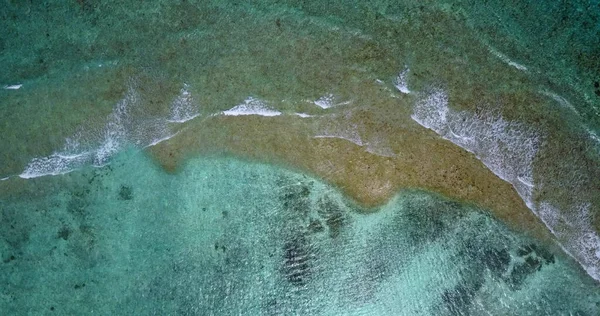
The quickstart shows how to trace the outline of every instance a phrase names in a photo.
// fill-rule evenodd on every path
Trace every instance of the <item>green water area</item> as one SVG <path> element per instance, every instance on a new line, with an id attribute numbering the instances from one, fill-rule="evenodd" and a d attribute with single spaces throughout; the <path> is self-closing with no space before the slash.
<path id="1" fill-rule="evenodd" d="M 600 315 L 600 0 L 557 1 L 383 0 L 367 1 L 197 1 L 189 0 L 119 1 L 97 0 L 28 1 L 0 0 L 0 315 Z"/>

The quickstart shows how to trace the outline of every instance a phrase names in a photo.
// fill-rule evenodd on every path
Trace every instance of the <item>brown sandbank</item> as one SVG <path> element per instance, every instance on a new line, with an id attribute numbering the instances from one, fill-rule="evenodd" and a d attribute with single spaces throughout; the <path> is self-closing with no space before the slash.
<path id="1" fill-rule="evenodd" d="M 370 138 L 369 133 L 385 134 L 389 141 L 386 145 L 393 155 L 380 156 L 378 148 L 369 149 L 367 145 L 360 146 L 348 140 L 339 138 L 314 138 L 323 128 L 322 118 L 300 118 L 290 115 L 271 118 L 256 116 L 222 116 L 212 117 L 187 127 L 175 138 L 150 148 L 150 152 L 166 170 L 176 173 L 187 157 L 199 154 L 214 154 L 225 153 L 271 163 L 280 164 L 315 175 L 335 185 L 361 205 L 371 207 L 383 204 L 403 188 L 420 188 L 439 193 L 454 199 L 471 202 L 488 209 L 498 218 L 514 229 L 527 233 L 548 243 L 552 238 L 546 227 L 527 207 L 510 184 L 500 179 L 490 171 L 473 155 L 409 120 L 392 125 L 378 119 L 369 111 L 356 110 L 350 115 L 344 115 L 344 121 L 361 122 L 369 127 L 364 129 L 363 138 Z M 387 104 L 379 104 L 382 108 L 398 105 L 389 100 Z M 334 120 L 329 116 L 324 120 Z"/>

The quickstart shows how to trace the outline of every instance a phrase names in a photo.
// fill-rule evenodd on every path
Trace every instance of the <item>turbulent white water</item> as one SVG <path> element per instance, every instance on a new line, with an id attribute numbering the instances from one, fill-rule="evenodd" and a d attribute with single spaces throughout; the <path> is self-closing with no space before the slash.
<path id="1" fill-rule="evenodd" d="M 350 104 L 352 102 L 350 101 L 340 101 L 338 97 L 333 94 L 330 93 L 322 96 L 313 102 L 316 105 L 323 109 L 327 109 L 338 106 Z"/>
<path id="2" fill-rule="evenodd" d="M 394 80 L 393 84 L 397 89 L 399 91 L 405 94 L 409 94 L 411 91 L 409 90 L 407 80 L 408 82 L 408 74 L 410 70 L 407 65 L 397 76 Z"/>
<path id="3" fill-rule="evenodd" d="M 195 118 L 200 115 L 199 111 L 199 107 L 196 103 L 189 91 L 189 85 L 184 83 L 184 86 L 181 90 L 180 95 L 172 102 L 171 107 L 171 117 L 167 120 L 170 122 L 179 123 L 183 123 Z"/>
<path id="4" fill-rule="evenodd" d="M 199 116 L 199 108 L 192 98 L 188 85 L 184 85 L 179 96 L 172 102 L 169 117 L 139 117 L 139 113 L 144 113 L 144 104 L 136 88 L 135 84 L 131 82 L 125 95 L 115 106 L 111 114 L 106 118 L 106 122 L 100 129 L 92 130 L 82 127 L 80 131 L 66 140 L 63 149 L 45 157 L 36 157 L 31 160 L 19 176 L 26 179 L 49 175 L 55 175 L 64 174 L 88 165 L 101 166 L 108 164 L 111 158 L 127 146 L 133 146 L 137 148 L 143 148 L 155 145 L 174 136 L 178 132 L 172 127 L 172 123 L 181 124 Z"/>
<path id="5" fill-rule="evenodd" d="M 16 90 L 20 89 L 23 85 L 24 84 L 14 84 L 10 85 L 5 85 L 3 88 L 7 90 Z"/>
<path id="6" fill-rule="evenodd" d="M 265 117 L 278 116 L 282 114 L 282 113 L 269 107 L 265 102 L 259 99 L 252 97 L 248 97 L 241 104 L 237 105 L 230 109 L 222 112 L 223 115 L 230 116 L 252 115 L 267 116 Z"/>
<path id="7" fill-rule="evenodd" d="M 566 252 L 573 256 L 593 278 L 600 281 L 600 238 L 591 225 L 590 206 L 589 202 L 583 201 L 567 210 L 561 210 L 547 202 L 536 203 L 533 199 L 533 193 L 536 187 L 541 187 L 544 183 L 534 183 L 533 162 L 544 137 L 541 133 L 526 125 L 505 120 L 500 114 L 485 110 L 475 113 L 464 111 L 456 111 L 449 108 L 447 93 L 443 89 L 434 88 L 420 96 L 422 97 L 415 103 L 412 119 L 421 125 L 434 131 L 442 137 L 472 153 L 500 178 L 512 184 L 517 192 L 531 210 L 544 222 L 557 238 Z"/>
<path id="8" fill-rule="evenodd" d="M 575 254 L 575 257 L 580 263 L 589 275 L 600 281 L 600 267 L 599 263 L 600 255 L 600 238 L 591 225 L 591 217 L 589 211 L 591 204 L 586 202 L 574 206 L 567 214 L 563 214 L 560 209 L 547 202 L 542 202 L 535 208 L 536 213 L 558 239 L 561 243 L 564 249 L 571 254 Z"/>

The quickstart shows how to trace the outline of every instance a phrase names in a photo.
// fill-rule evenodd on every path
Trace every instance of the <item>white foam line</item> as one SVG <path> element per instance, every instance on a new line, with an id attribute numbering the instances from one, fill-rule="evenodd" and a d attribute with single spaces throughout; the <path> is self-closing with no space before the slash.
<path id="1" fill-rule="evenodd" d="M 272 117 L 281 115 L 282 113 L 278 111 L 266 110 L 257 111 L 239 110 L 235 108 L 232 108 L 232 109 L 225 111 L 222 112 L 223 115 L 228 116 L 240 116 L 255 115 L 267 117 Z"/>
<path id="2" fill-rule="evenodd" d="M 65 159 L 74 159 L 89 155 L 91 153 L 87 152 L 82 152 L 84 153 L 74 154 L 63 154 L 59 153 L 55 154 L 57 157 Z"/>
<path id="3" fill-rule="evenodd" d="M 313 102 L 316 105 L 322 108 L 322 109 L 326 109 L 330 108 L 334 106 L 333 102 L 334 98 L 333 94 L 330 94 L 323 96 Z"/>
<path id="4" fill-rule="evenodd" d="M 365 151 L 374 155 L 380 156 L 383 157 L 392 158 L 396 157 L 396 156 L 391 149 L 385 148 L 382 150 L 376 148 L 374 149 L 367 145 L 367 146 L 365 149 Z"/>
<path id="5" fill-rule="evenodd" d="M 572 206 L 570 210 L 564 212 L 546 202 L 535 203 L 533 196 L 533 160 L 537 152 L 538 145 L 541 141 L 539 133 L 524 125 L 504 120 L 501 116 L 490 113 L 477 114 L 465 112 L 455 112 L 449 109 L 445 91 L 436 89 L 416 103 L 411 118 L 424 127 L 431 129 L 443 138 L 474 154 L 487 168 L 501 179 L 511 184 L 530 210 L 541 220 L 557 239 L 561 248 L 578 262 L 591 277 L 600 281 L 600 237 L 591 225 L 589 211 L 591 204 L 587 202 Z M 450 128 L 450 123 L 460 123 L 459 128 L 473 135 L 473 142 L 468 143 L 462 142 Z"/>
<path id="6" fill-rule="evenodd" d="M 23 173 L 19 175 L 20 178 L 25 179 L 31 179 L 40 177 L 45 176 L 54 176 L 67 174 L 75 170 L 76 169 L 68 169 L 70 170 L 66 170 L 58 172 L 51 172 L 43 174 L 33 174 Z"/>
<path id="7" fill-rule="evenodd" d="M 473 138 L 474 137 L 469 137 L 456 134 L 452 129 L 453 128 L 448 127 L 449 130 L 452 135 L 457 138 L 464 140 L 472 140 Z"/>
<path id="8" fill-rule="evenodd" d="M 527 69 L 527 67 L 525 66 L 512 61 L 508 61 L 508 65 L 512 66 L 518 69 L 519 70 L 526 71 Z"/>
<path id="9" fill-rule="evenodd" d="M 580 116 L 580 115 L 576 108 L 567 100 L 561 96 L 555 93 L 549 91 L 542 90 L 540 93 L 551 98 L 559 104 L 564 107 L 569 109 L 575 113 L 576 115 Z"/>
<path id="10" fill-rule="evenodd" d="M 196 114 L 184 119 L 168 119 L 166 120 L 167 122 L 181 124 L 189 121 L 195 118 L 200 116 L 200 114 Z"/>
<path id="11" fill-rule="evenodd" d="M 258 115 L 268 117 L 278 116 L 282 114 L 282 113 L 269 107 L 262 101 L 258 99 L 252 97 L 248 97 L 243 103 L 236 106 L 228 110 L 221 112 L 221 114 L 228 116 Z"/>
<path id="12" fill-rule="evenodd" d="M 155 140 L 149 144 L 143 147 L 144 148 L 146 148 L 154 146 L 162 142 L 172 138 L 179 134 L 179 131 L 171 135 Z"/>
<path id="13" fill-rule="evenodd" d="M 359 138 L 358 140 L 348 137 L 333 135 L 317 135 L 312 138 L 332 138 L 345 140 L 358 146 L 364 148 L 365 151 L 371 154 L 383 157 L 393 158 L 395 155 L 391 150 L 386 148 L 382 149 L 374 148 L 369 143 L 365 143 Z"/>
<path id="14" fill-rule="evenodd" d="M 396 89 L 402 93 L 407 94 L 411 93 L 411 92 L 408 88 L 407 77 L 410 70 L 405 64 L 405 67 L 397 76 L 394 80 L 393 83 L 396 88 Z"/>
<path id="15" fill-rule="evenodd" d="M 335 102 L 337 98 L 334 94 L 328 93 L 330 94 L 325 95 L 314 101 L 309 101 L 307 102 L 312 103 L 318 106 L 323 109 L 327 109 L 338 106 L 351 104 L 353 102 L 351 101 Z"/>
<path id="16" fill-rule="evenodd" d="M 32 159 L 21 174 L 17 175 L 19 177 L 23 179 L 30 179 L 50 175 L 55 175 L 66 174 L 76 169 L 72 167 L 69 167 L 69 163 L 72 159 L 59 158 L 56 154 L 54 154 L 48 157 L 36 158 Z"/>
<path id="17" fill-rule="evenodd" d="M 16 90 L 20 89 L 23 85 L 24 84 L 16 84 L 12 85 L 5 85 L 3 88 L 7 90 Z"/>
<path id="18" fill-rule="evenodd" d="M 534 184 L 528 181 L 524 180 L 521 176 L 517 176 L 518 181 L 519 181 L 525 185 L 531 188 L 535 187 L 534 186 Z"/>
<path id="19" fill-rule="evenodd" d="M 354 144 L 358 146 L 362 147 L 363 145 L 361 140 L 354 140 L 350 138 L 342 136 L 328 135 L 317 135 L 312 138 L 333 138 L 345 140 Z"/>
<path id="20" fill-rule="evenodd" d="M 529 69 L 525 66 L 517 63 L 511 60 L 510 58 L 498 51 L 488 45 L 488 48 L 490 52 L 507 64 L 519 70 L 523 71 L 527 71 Z"/>
<path id="21" fill-rule="evenodd" d="M 302 118 L 307 118 L 312 117 L 314 116 L 304 113 L 294 113 L 294 115 L 296 115 Z"/>
<path id="22" fill-rule="evenodd" d="M 588 128 L 586 130 L 591 138 L 597 142 L 600 143 L 600 137 L 592 130 Z"/>

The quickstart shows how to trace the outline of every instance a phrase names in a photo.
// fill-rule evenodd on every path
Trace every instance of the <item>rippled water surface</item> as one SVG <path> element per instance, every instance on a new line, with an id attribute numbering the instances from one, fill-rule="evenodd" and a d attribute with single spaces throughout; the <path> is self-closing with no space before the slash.
<path id="1" fill-rule="evenodd" d="M 600 5 L 596 0 L 543 3 L 536 1 L 342 1 L 331 5 L 316 1 L 225 2 L 221 1 L 3 1 L 0 5 L 0 212 L 0 311 L 6 315 L 75 314 L 260 315 L 596 315 L 600 313 Z"/>

